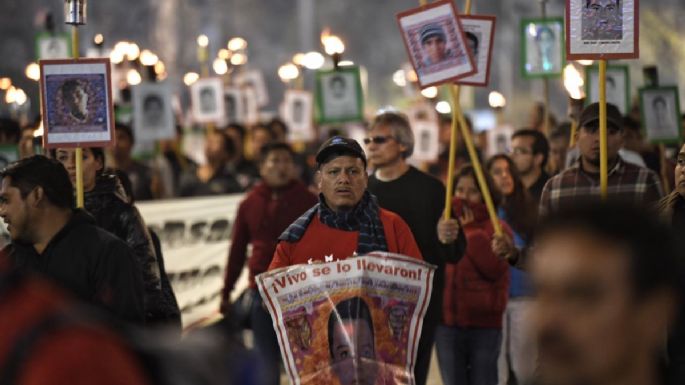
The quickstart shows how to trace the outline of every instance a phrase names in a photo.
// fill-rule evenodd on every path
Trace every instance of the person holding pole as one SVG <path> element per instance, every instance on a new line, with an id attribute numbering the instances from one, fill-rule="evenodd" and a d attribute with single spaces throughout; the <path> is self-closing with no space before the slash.
<path id="1" fill-rule="evenodd" d="M 397 213 L 409 226 L 426 261 L 437 266 L 430 303 L 424 320 L 415 368 L 416 384 L 421 385 L 426 384 L 435 332 L 441 318 L 441 307 L 444 283 L 445 262 L 456 263 L 462 257 L 466 246 L 463 233 L 456 222 L 453 231 L 445 234 L 443 243 L 439 240 L 436 225 L 440 220 L 444 210 L 445 188 L 442 182 L 420 171 L 407 163 L 407 158 L 411 157 L 414 147 L 414 136 L 409 122 L 405 116 L 398 112 L 388 111 L 380 114 L 375 117 L 364 140 L 369 157 L 370 166 L 376 169 L 369 179 L 369 191 L 377 197 L 381 207 Z"/>
<path id="2" fill-rule="evenodd" d="M 442 321 L 436 332 L 436 347 L 442 380 L 447 385 L 491 385 L 497 383 L 497 364 L 501 342 L 502 317 L 507 304 L 509 281 L 509 265 L 506 259 L 497 255 L 492 246 L 496 231 L 490 219 L 481 188 L 473 166 L 467 165 L 457 172 L 455 178 L 455 194 L 452 202 L 453 215 L 458 218 L 465 234 L 467 246 L 463 257 L 457 264 L 447 264 L 446 270 Z M 485 173 L 484 178 L 494 203 L 498 204 L 499 198 L 491 178 Z M 498 224 L 502 232 L 512 239 L 513 234 L 507 225 L 498 219 Z"/>
<path id="3" fill-rule="evenodd" d="M 539 215 L 544 216 L 589 198 L 600 197 L 601 193 L 600 184 L 600 168 L 599 103 L 593 103 L 585 108 L 582 112 L 579 120 L 579 129 L 576 133 L 576 142 L 581 157 L 576 164 L 549 180 L 543 189 L 539 209 Z M 617 107 L 611 104 L 607 104 L 607 146 L 608 172 L 608 195 L 614 199 L 621 199 L 639 203 L 650 204 L 657 202 L 663 195 L 659 177 L 653 171 L 626 162 L 619 156 L 619 150 L 623 144 L 623 134 L 622 117 Z"/>

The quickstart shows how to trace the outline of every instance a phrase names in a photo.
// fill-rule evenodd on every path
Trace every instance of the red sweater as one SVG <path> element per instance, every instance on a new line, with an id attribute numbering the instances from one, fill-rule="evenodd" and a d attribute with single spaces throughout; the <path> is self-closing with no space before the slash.
<path id="1" fill-rule="evenodd" d="M 359 232 L 338 230 L 327 226 L 320 222 L 317 215 L 312 220 L 301 239 L 293 243 L 282 241 L 278 244 L 272 261 L 269 270 L 299 264 L 303 264 L 313 261 L 320 261 L 325 262 L 327 257 L 337 260 L 343 260 L 353 255 L 357 247 Z M 419 259 L 423 259 L 413 236 L 407 224 L 396 214 L 380 208 L 380 218 L 384 228 L 384 232 L 389 252 L 405 255 Z"/>
<path id="2" fill-rule="evenodd" d="M 224 299 L 227 299 L 242 271 L 246 258 L 247 245 L 252 243 L 252 253 L 248 263 L 249 271 L 250 287 L 255 287 L 254 276 L 267 270 L 275 251 L 279 235 L 294 221 L 317 202 L 316 196 L 310 192 L 304 184 L 298 181 L 294 181 L 283 189 L 275 191 L 262 182 L 257 183 L 240 205 L 233 228 L 232 240 L 225 277 Z"/>
<path id="3" fill-rule="evenodd" d="M 443 324 L 451 326 L 500 329 L 502 325 L 502 316 L 506 306 L 508 296 L 509 276 L 509 266 L 506 260 L 498 257 L 492 252 L 491 243 L 494 233 L 493 227 L 484 204 L 475 206 L 469 205 L 474 214 L 474 222 L 463 226 L 467 242 L 467 246 L 464 257 L 456 264 L 447 263 L 445 275 L 445 288 L 443 302 Z M 464 202 L 456 198 L 453 202 L 455 217 L 460 213 Z M 511 230 L 504 222 L 500 221 L 504 232 L 512 236 Z"/>

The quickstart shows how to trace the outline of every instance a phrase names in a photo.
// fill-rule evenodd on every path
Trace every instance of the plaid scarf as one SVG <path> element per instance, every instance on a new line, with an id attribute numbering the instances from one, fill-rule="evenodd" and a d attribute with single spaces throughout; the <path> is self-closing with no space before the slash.
<path id="1" fill-rule="evenodd" d="M 387 251 L 387 242 L 384 235 L 384 228 L 379 216 L 380 208 L 375 197 L 366 190 L 360 203 L 352 210 L 335 213 L 326 205 L 322 194 L 319 195 L 319 203 L 307 211 L 284 231 L 278 239 L 282 241 L 293 242 L 300 240 L 317 212 L 319 220 L 325 225 L 339 230 L 359 232 L 356 254 L 363 255 L 373 251 Z"/>

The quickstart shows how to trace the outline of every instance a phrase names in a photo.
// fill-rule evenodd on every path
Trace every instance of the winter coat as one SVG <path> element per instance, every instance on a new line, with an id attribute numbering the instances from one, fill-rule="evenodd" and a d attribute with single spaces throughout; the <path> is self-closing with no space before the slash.
<path id="1" fill-rule="evenodd" d="M 502 325 L 502 316 L 506 306 L 510 279 L 508 262 L 492 253 L 491 243 L 494 233 L 493 227 L 484 204 L 474 205 L 468 205 L 474 215 L 474 221 L 463 226 L 467 245 L 464 257 L 456 264 L 447 263 L 445 278 L 445 288 L 443 302 L 443 324 L 451 326 L 500 329 Z M 453 204 L 454 216 L 458 218 L 462 215 L 463 206 L 467 204 L 459 199 L 454 199 Z M 504 222 L 500 221 L 504 232 L 512 236 L 511 230 Z"/>
<path id="2" fill-rule="evenodd" d="M 97 225 L 113 234 L 125 242 L 133 249 L 135 256 L 141 267 L 145 292 L 145 316 L 146 324 L 151 325 L 172 322 L 177 322 L 180 318 L 180 311 L 173 292 L 170 286 L 163 285 L 159 265 L 152 240 L 142 217 L 135 206 L 131 205 L 117 177 L 109 174 L 104 174 L 97 177 L 95 189 L 85 193 L 85 208 L 95 219 Z"/>

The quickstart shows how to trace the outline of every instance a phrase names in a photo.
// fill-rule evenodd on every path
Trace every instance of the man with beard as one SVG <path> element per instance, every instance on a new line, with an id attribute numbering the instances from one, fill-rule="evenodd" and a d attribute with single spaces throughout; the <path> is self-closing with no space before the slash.
<path id="1" fill-rule="evenodd" d="M 536 383 L 547 385 L 651 385 L 666 384 L 660 363 L 664 356 L 666 335 L 675 318 L 678 298 L 678 283 L 682 281 L 674 235 L 652 212 L 622 204 L 612 202 L 604 204 L 580 205 L 552 216 L 540 226 L 536 236 L 536 246 L 530 258 L 530 271 L 536 294 L 530 316 L 532 329 L 537 339 L 539 352 Z"/>
<path id="2" fill-rule="evenodd" d="M 601 195 L 600 184 L 599 103 L 593 103 L 582 111 L 579 121 L 580 128 L 576 134 L 576 141 L 580 154 L 580 158 L 576 164 L 549 180 L 543 189 L 540 204 L 540 215 L 543 216 L 578 203 L 589 198 L 597 198 Z M 608 168 L 608 194 L 611 200 L 622 200 L 636 203 L 651 204 L 659 200 L 663 195 L 659 177 L 651 170 L 625 162 L 619 155 L 619 150 L 623 144 L 622 116 L 616 106 L 607 103 L 607 146 Z"/>

